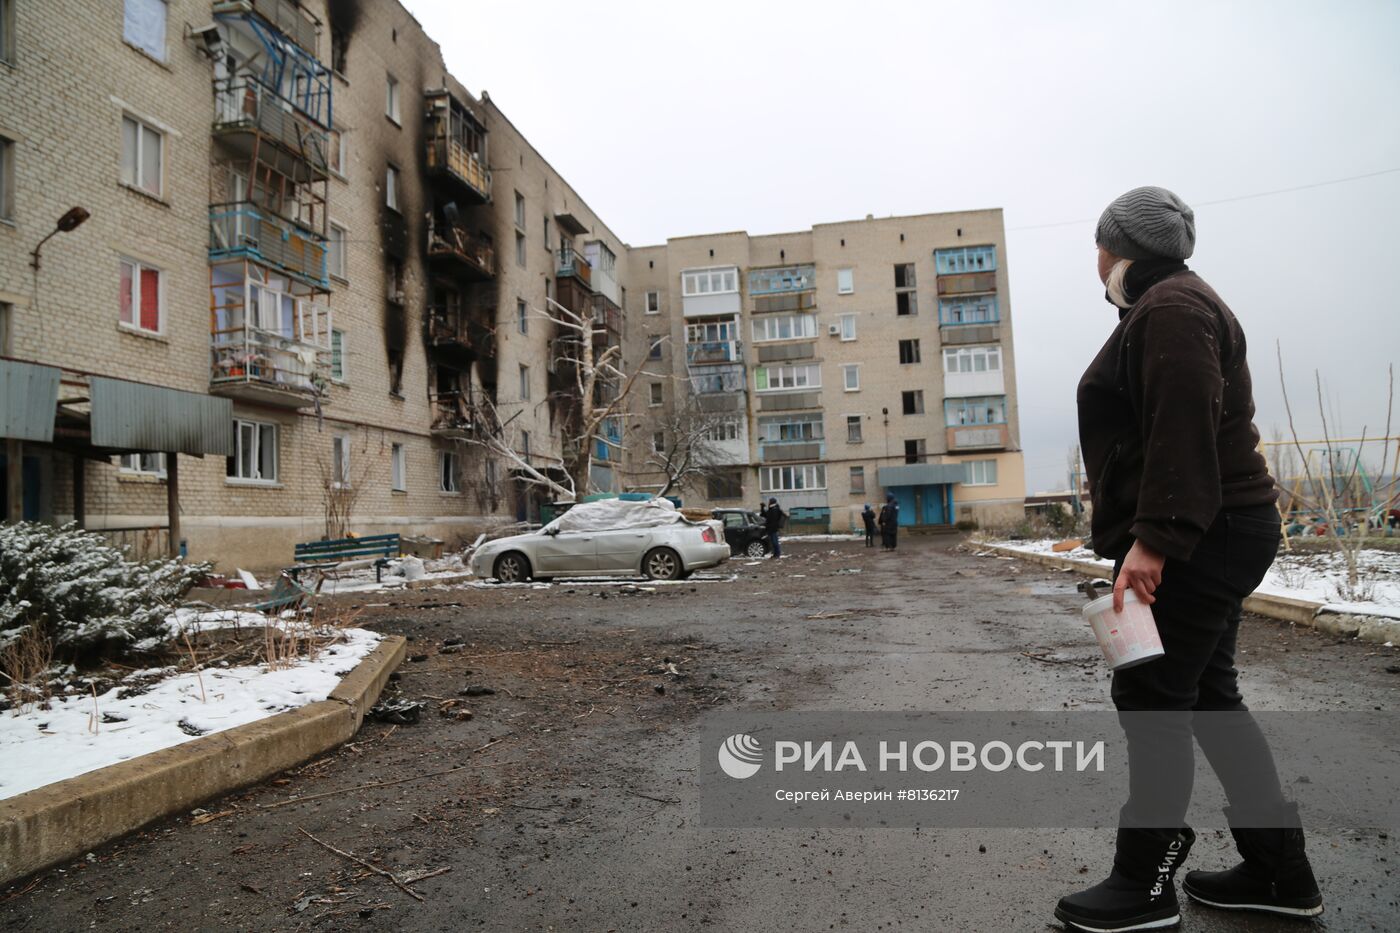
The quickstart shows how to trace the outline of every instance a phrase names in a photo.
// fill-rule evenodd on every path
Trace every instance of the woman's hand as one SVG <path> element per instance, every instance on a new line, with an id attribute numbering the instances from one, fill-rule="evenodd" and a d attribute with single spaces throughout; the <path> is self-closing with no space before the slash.
<path id="1" fill-rule="evenodd" d="M 1121 567 L 1113 588 L 1113 607 L 1115 612 L 1123 611 L 1125 590 L 1130 587 L 1144 605 L 1151 605 L 1155 600 L 1154 591 L 1160 584 L 1166 558 L 1139 540 L 1132 545 Z"/>

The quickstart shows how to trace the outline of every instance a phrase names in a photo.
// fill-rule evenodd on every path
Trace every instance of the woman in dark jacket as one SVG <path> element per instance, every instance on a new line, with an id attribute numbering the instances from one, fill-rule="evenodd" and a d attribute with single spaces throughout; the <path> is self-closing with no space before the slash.
<path id="1" fill-rule="evenodd" d="M 1060 900 L 1055 915 L 1073 929 L 1108 931 L 1162 928 L 1180 920 L 1173 880 L 1195 836 L 1184 824 L 1194 771 L 1193 731 L 1231 801 L 1225 813 L 1244 862 L 1224 872 L 1188 872 L 1183 886 L 1190 897 L 1215 908 L 1260 910 L 1297 917 L 1320 914 L 1322 901 L 1306 856 L 1296 805 L 1284 800 L 1268 743 L 1242 702 L 1233 661 L 1242 600 L 1254 590 L 1273 561 L 1281 537 L 1275 485 L 1259 449 L 1245 339 L 1238 321 L 1215 291 L 1183 263 L 1195 249 L 1194 213 L 1178 196 L 1159 187 L 1130 190 L 1107 207 L 1098 223 L 1099 274 L 1119 312 L 1119 323 L 1082 378 L 1077 393 L 1081 442 L 1091 483 L 1093 549 L 1115 562 L 1114 607 L 1120 609 L 1127 588 L 1152 608 L 1166 654 L 1155 661 L 1113 673 L 1112 696 L 1117 710 L 1161 715 L 1122 717 L 1128 737 L 1129 797 L 1121 812 L 1113 870 L 1104 882 Z"/>

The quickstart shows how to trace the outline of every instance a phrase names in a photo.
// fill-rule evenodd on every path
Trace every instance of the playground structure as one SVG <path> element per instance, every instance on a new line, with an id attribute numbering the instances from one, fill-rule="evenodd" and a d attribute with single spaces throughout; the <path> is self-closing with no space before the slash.
<path id="1" fill-rule="evenodd" d="M 1400 507 L 1400 436 L 1311 440 L 1263 441 L 1259 446 L 1277 480 L 1280 492 L 1279 508 L 1282 515 L 1285 547 L 1290 547 L 1289 538 L 1301 536 L 1345 536 L 1358 533 L 1391 536 L 1400 534 L 1393 512 Z M 1369 470 L 1362 457 L 1366 447 L 1375 444 L 1381 445 L 1380 470 Z"/>

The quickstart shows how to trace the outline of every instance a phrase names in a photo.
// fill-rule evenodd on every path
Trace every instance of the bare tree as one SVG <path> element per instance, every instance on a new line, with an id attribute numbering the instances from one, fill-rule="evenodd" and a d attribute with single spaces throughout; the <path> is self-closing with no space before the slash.
<path id="1" fill-rule="evenodd" d="M 1353 456 L 1343 457 L 1334 445 L 1324 403 L 1320 373 L 1314 372 L 1319 414 L 1322 422 L 1324 453 L 1315 469 L 1297 434 L 1288 396 L 1280 346 L 1276 345 L 1281 385 L 1291 438 L 1302 466 L 1306 488 L 1293 491 L 1291 506 L 1315 511 L 1327 525 L 1327 539 L 1332 542 L 1346 569 L 1346 582 L 1339 588 L 1344 599 L 1366 599 L 1371 587 L 1361 580 L 1360 554 L 1365 549 L 1373 520 L 1384 521 L 1389 510 L 1395 507 L 1400 491 L 1393 466 L 1387 482 L 1385 468 L 1390 455 L 1394 384 L 1393 365 L 1389 367 L 1388 395 L 1385 431 L 1381 438 L 1381 469 L 1372 476 L 1363 462 L 1368 437 L 1364 426 Z M 1399 442 L 1395 456 L 1400 459 Z"/>
<path id="2" fill-rule="evenodd" d="M 350 528 L 356 504 L 367 485 L 371 463 L 368 457 L 363 458 L 363 464 L 358 475 L 352 477 L 349 463 L 328 461 L 318 453 L 316 459 L 321 488 L 324 518 L 324 533 L 326 538 L 331 540 L 345 538 Z M 350 452 L 347 444 L 346 457 Z"/>
<path id="3" fill-rule="evenodd" d="M 596 338 L 607 333 L 590 311 L 576 312 L 549 298 L 547 311 L 531 306 L 528 313 L 552 323 L 558 335 L 551 343 L 551 368 L 561 373 L 563 387 L 545 399 L 562 413 L 558 421 L 562 453 L 558 471 L 543 465 L 536 454 L 527 455 L 519 442 L 518 413 L 503 417 L 497 405 L 483 395 L 470 404 L 473 422 L 462 442 L 485 449 L 488 457 L 504 463 L 517 481 L 545 490 L 556 499 L 573 500 L 589 492 L 593 445 L 610 419 L 629 417 L 625 404 L 644 369 L 628 374 L 623 371 L 620 344 L 598 348 Z"/>
<path id="4" fill-rule="evenodd" d="M 722 443 L 733 416 L 722 413 L 708 413 L 703 411 L 694 397 L 686 392 L 674 407 L 660 410 L 638 424 L 646 444 L 647 455 L 642 464 L 645 468 L 663 475 L 666 479 L 656 495 L 665 495 L 673 490 L 693 485 L 713 475 L 716 471 L 732 462 L 726 457 Z M 658 434 L 662 438 L 659 445 L 655 443 Z"/>

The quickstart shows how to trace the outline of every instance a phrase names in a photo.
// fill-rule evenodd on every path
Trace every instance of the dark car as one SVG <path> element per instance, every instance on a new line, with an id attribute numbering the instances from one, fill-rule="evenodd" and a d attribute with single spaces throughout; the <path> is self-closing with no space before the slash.
<path id="1" fill-rule="evenodd" d="M 766 533 L 763 521 L 756 513 L 741 509 L 715 509 L 712 513 L 714 518 L 723 522 L 725 539 L 733 555 L 754 558 L 764 557 L 767 552 Z"/>

